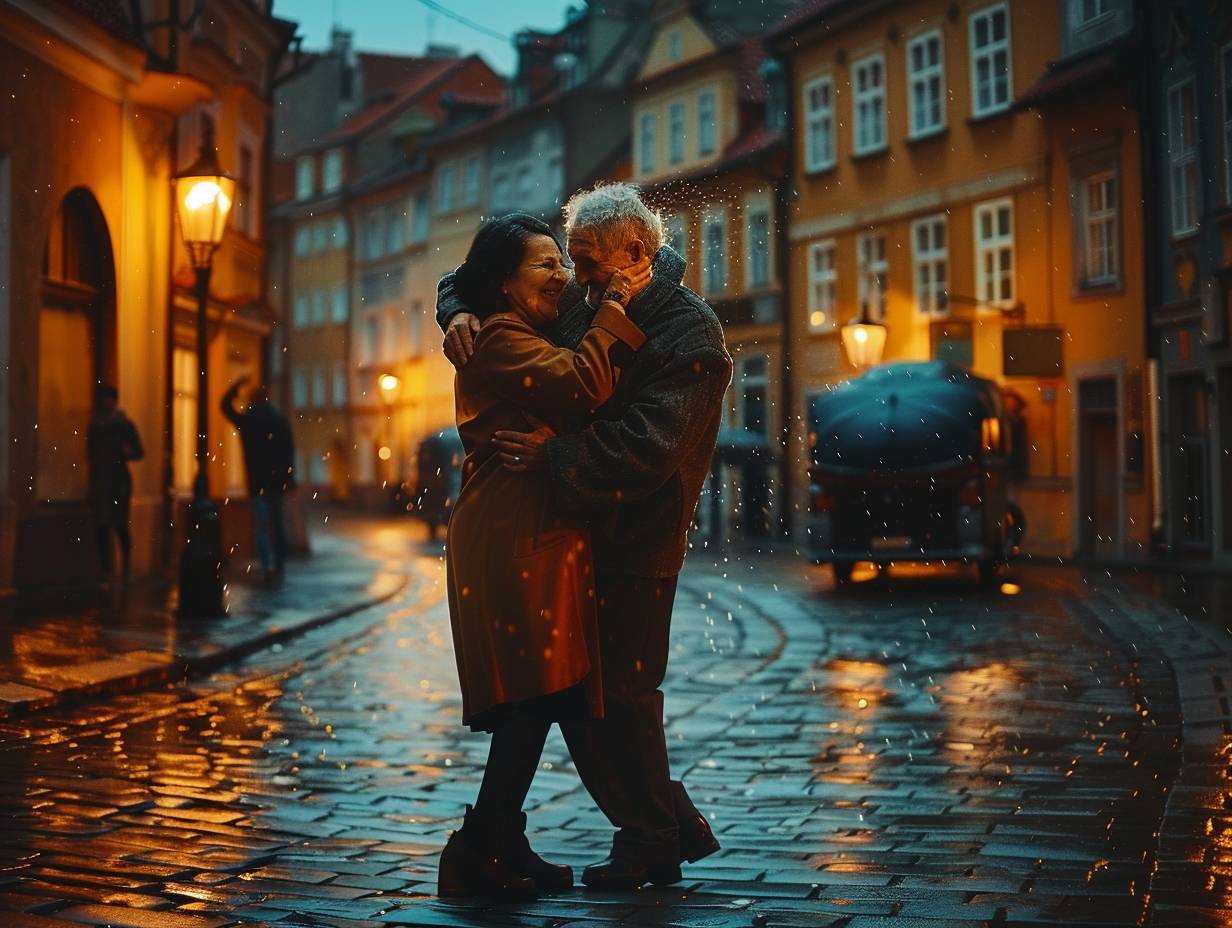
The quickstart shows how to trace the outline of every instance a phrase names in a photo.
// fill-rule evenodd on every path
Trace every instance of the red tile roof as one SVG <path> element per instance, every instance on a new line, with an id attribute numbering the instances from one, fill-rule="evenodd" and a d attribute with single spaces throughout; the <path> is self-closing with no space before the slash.
<path id="1" fill-rule="evenodd" d="M 372 100 L 391 92 L 396 92 L 398 88 L 419 76 L 425 69 L 434 64 L 447 59 L 361 52 L 356 55 L 363 76 L 364 92 L 367 99 Z"/>
<path id="2" fill-rule="evenodd" d="M 331 132 L 326 138 L 326 143 L 335 143 L 355 136 L 373 127 L 386 118 L 395 114 L 438 81 L 458 71 L 472 59 L 456 59 L 434 58 L 430 59 L 418 59 L 420 63 L 413 76 L 396 89 L 390 99 L 375 103 L 351 117 Z"/>

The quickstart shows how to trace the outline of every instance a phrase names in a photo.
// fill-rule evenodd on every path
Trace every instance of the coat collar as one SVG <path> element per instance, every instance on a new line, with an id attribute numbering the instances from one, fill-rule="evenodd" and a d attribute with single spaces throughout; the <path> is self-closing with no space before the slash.
<path id="1" fill-rule="evenodd" d="M 683 279 L 686 261 L 666 243 L 657 252 L 652 263 L 653 277 L 650 285 L 629 303 L 627 312 L 629 319 L 634 322 L 640 324 L 651 318 L 676 292 Z"/>

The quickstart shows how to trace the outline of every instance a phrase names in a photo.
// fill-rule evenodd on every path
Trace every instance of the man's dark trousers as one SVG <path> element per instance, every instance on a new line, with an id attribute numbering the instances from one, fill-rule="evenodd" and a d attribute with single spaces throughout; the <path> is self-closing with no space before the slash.
<path id="1" fill-rule="evenodd" d="M 617 829 L 612 854 L 653 864 L 675 864 L 679 859 L 679 831 L 663 726 L 663 695 L 660 689 L 667 665 L 671 613 L 678 578 L 656 579 L 617 574 L 598 574 L 595 580 L 605 707 L 604 719 L 564 722 L 560 726 L 578 774 L 596 803 Z M 698 814 L 686 798 L 686 813 Z"/>

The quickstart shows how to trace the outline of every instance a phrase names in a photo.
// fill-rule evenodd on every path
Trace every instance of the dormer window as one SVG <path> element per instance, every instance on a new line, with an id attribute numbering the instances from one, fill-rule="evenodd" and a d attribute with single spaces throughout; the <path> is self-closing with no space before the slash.
<path id="1" fill-rule="evenodd" d="M 668 55 L 669 62 L 678 62 L 682 57 L 682 37 L 679 30 L 673 30 L 667 35 Z"/>

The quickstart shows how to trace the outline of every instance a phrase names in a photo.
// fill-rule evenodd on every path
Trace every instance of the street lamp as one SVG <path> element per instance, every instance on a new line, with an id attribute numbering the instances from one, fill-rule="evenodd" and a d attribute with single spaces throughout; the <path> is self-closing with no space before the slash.
<path id="1" fill-rule="evenodd" d="M 869 316 L 869 300 L 864 300 L 861 306 L 860 315 L 841 328 L 842 342 L 849 361 L 857 368 L 865 368 L 874 366 L 880 363 L 886 342 L 887 328 L 884 324 L 873 322 Z M 869 287 L 873 298 L 880 304 L 881 287 L 875 275 L 870 274 Z"/>
<path id="2" fill-rule="evenodd" d="M 391 373 L 384 373 L 378 379 L 378 385 L 382 393 L 385 406 L 385 414 L 386 420 L 385 429 L 386 443 L 378 450 L 378 456 L 383 463 L 383 467 L 387 482 L 391 476 L 391 467 L 388 463 L 392 457 L 393 433 L 392 410 L 394 399 L 400 385 L 399 377 Z"/>
<path id="3" fill-rule="evenodd" d="M 236 181 L 220 169 L 214 148 L 212 131 L 206 124 L 197 160 L 174 178 L 176 208 L 181 232 L 195 275 L 195 291 L 197 299 L 197 359 L 198 363 L 196 473 L 184 548 L 180 562 L 179 616 L 191 618 L 224 615 L 222 571 L 223 552 L 219 512 L 209 495 L 208 470 L 208 376 L 207 308 L 212 259 L 222 239 L 228 215 L 234 202 Z"/>

